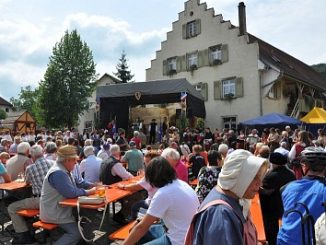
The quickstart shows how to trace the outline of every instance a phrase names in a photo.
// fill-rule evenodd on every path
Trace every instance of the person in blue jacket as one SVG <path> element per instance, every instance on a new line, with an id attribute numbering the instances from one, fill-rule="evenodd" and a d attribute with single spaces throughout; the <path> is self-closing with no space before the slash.
<path id="1" fill-rule="evenodd" d="M 306 214 L 304 206 L 296 204 L 299 202 L 305 204 L 309 211 L 310 215 L 312 215 L 315 221 L 325 210 L 321 203 L 326 201 L 325 175 L 326 171 L 326 153 L 323 148 L 308 147 L 303 151 L 301 153 L 301 159 L 302 169 L 305 177 L 300 180 L 294 181 L 285 186 L 282 192 L 282 198 L 284 209 L 284 214 L 282 218 L 282 226 L 279 231 L 277 239 L 277 245 L 289 245 L 312 244 L 312 241 L 307 241 L 308 235 L 306 228 L 305 237 L 306 241 L 302 241 L 301 219 L 299 214 L 295 212 L 287 213 L 290 210 L 295 210 L 301 212 L 302 214 Z"/>

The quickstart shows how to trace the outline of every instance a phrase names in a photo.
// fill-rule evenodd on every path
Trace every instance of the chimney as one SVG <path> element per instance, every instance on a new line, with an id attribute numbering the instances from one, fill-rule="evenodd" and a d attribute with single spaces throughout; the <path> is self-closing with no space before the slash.
<path id="1" fill-rule="evenodd" d="M 239 35 L 241 36 L 245 34 L 246 34 L 247 30 L 246 29 L 246 17 L 245 4 L 242 2 L 240 2 L 238 6 L 238 10 L 239 24 Z"/>

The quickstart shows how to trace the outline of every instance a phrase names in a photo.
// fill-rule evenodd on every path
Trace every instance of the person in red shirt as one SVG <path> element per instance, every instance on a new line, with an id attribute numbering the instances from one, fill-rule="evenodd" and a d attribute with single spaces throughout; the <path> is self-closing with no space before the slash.
<path id="1" fill-rule="evenodd" d="M 140 135 L 138 131 L 134 131 L 133 135 L 135 136 L 129 141 L 131 141 L 135 142 L 136 146 L 136 148 L 140 150 L 141 148 L 142 143 L 141 145 L 141 139 L 139 135 Z"/>

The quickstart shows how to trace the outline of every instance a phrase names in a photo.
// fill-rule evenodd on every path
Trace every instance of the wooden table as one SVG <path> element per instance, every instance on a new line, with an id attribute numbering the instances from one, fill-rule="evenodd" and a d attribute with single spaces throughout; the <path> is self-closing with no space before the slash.
<path id="1" fill-rule="evenodd" d="M 0 188 L 2 196 L 2 205 L 0 205 L 4 208 L 5 207 L 4 200 L 4 191 L 16 191 L 30 186 L 25 182 L 21 182 L 13 181 L 11 182 L 5 183 L 1 183 L 0 186 Z M 3 219 L 0 224 L 2 228 L 2 231 L 4 231 L 4 223 Z M 6 213 L 4 212 L 3 212 L 2 208 L 0 208 L 0 212 Z"/>
<path id="2" fill-rule="evenodd" d="M 0 186 L 0 190 L 7 191 L 14 191 L 20 189 L 25 188 L 29 186 L 26 182 L 19 182 L 14 181 L 6 183 L 1 183 Z"/>
<path id="3" fill-rule="evenodd" d="M 59 202 L 60 205 L 71 207 L 77 207 L 78 198 L 73 198 L 71 199 L 65 199 Z M 105 202 L 98 204 L 81 204 L 80 207 L 83 208 L 89 209 L 93 209 L 97 210 L 97 209 L 105 207 Z M 91 195 L 90 197 L 92 197 Z"/>
<path id="4" fill-rule="evenodd" d="M 259 194 L 256 194 L 254 198 L 252 201 L 250 211 L 252 219 L 253 222 L 256 228 L 258 235 L 258 241 L 264 243 L 266 242 L 266 238 L 265 233 L 263 220 L 261 208 L 260 203 Z"/>

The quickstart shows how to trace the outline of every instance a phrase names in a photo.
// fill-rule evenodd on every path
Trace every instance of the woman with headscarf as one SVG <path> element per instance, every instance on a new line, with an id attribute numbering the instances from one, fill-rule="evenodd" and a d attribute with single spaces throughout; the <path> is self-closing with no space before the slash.
<path id="1" fill-rule="evenodd" d="M 218 179 L 218 184 L 209 194 L 201 205 L 198 212 L 194 218 L 191 226 L 188 232 L 186 240 L 186 244 L 207 245 L 213 244 L 226 245 L 234 244 L 238 245 L 245 244 L 257 244 L 257 235 L 254 227 L 251 221 L 249 213 L 250 201 L 247 199 L 253 199 L 262 184 L 262 180 L 268 168 L 268 161 L 263 158 L 254 156 L 248 151 L 239 149 L 233 152 L 225 158 L 224 164 Z M 244 232 L 246 226 L 252 232 L 250 238 L 247 232 Z"/>

